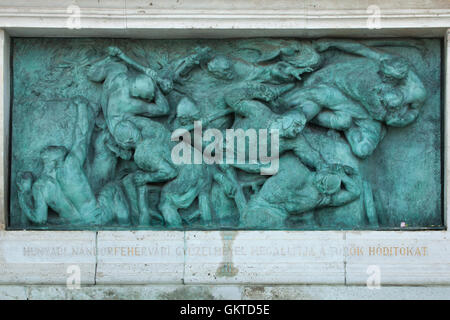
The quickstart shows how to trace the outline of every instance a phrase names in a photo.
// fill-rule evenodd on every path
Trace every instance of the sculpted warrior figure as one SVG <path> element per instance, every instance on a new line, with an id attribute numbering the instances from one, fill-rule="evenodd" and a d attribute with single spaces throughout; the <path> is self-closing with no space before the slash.
<path id="1" fill-rule="evenodd" d="M 295 107 L 300 106 L 310 120 L 322 126 L 338 130 L 343 130 L 354 154 L 362 158 L 370 156 L 384 136 L 385 130 L 382 123 L 390 126 L 403 127 L 413 122 L 417 117 L 426 97 L 426 91 L 420 79 L 405 59 L 382 52 L 353 41 L 332 40 L 322 39 L 315 43 L 318 51 L 324 51 L 333 48 L 361 56 L 363 58 L 356 58 L 349 62 L 332 64 L 324 67 L 310 76 L 302 87 L 293 90 L 283 97 L 283 103 L 289 107 Z"/>
<path id="2" fill-rule="evenodd" d="M 353 153 L 361 158 L 369 156 L 375 149 L 378 144 L 383 138 L 385 133 L 385 129 L 379 121 L 374 120 L 363 106 L 343 94 L 342 91 L 333 86 L 324 84 L 310 87 L 305 87 L 283 97 L 289 106 L 294 106 L 301 109 L 306 116 L 307 120 L 323 127 L 343 131 L 352 149 Z M 392 105 L 397 102 L 395 92 L 386 93 L 385 100 L 390 99 Z"/>
<path id="3" fill-rule="evenodd" d="M 136 70 L 150 77 L 158 86 L 162 91 L 166 94 L 172 90 L 173 86 L 172 80 L 166 77 L 162 77 L 154 70 L 148 67 L 145 67 L 136 62 L 123 53 L 118 47 L 111 46 L 107 48 L 108 53 L 110 57 L 115 57 L 119 59 Z"/>
<path id="4" fill-rule="evenodd" d="M 201 120 L 205 128 L 209 125 L 220 130 L 228 128 L 231 123 L 227 106 L 225 100 L 224 92 L 229 92 L 231 88 L 247 87 L 247 91 L 253 88 L 246 83 L 284 84 L 292 82 L 299 78 L 302 73 L 312 71 L 318 64 L 320 57 L 315 51 L 311 44 L 298 47 L 291 43 L 282 43 L 278 49 L 283 46 L 282 52 L 266 54 L 262 59 L 271 60 L 280 58 L 280 61 L 263 65 L 249 62 L 243 59 L 239 59 L 226 55 L 215 53 L 210 48 L 195 48 L 194 53 L 171 64 L 174 81 L 182 85 L 177 90 L 200 96 L 202 100 L 207 100 L 200 109 L 202 114 Z M 191 73 L 198 66 L 205 72 L 201 73 L 201 77 L 189 82 Z M 210 94 L 204 97 L 204 90 L 208 90 Z M 211 79 L 210 83 L 205 82 L 206 79 Z M 260 92 L 256 90 L 253 94 Z M 197 84 L 196 80 L 201 80 Z"/>
<path id="5" fill-rule="evenodd" d="M 413 122 L 417 117 L 426 97 L 426 90 L 421 80 L 406 59 L 369 47 L 357 42 L 346 40 L 321 39 L 316 42 L 317 50 L 321 52 L 333 48 L 353 54 L 361 56 L 360 60 L 355 58 L 351 63 L 339 64 L 328 66 L 315 73 L 307 82 L 307 86 L 320 82 L 334 84 L 348 96 L 362 104 L 375 120 L 382 121 L 390 126 L 403 127 Z M 389 90 L 401 92 L 394 94 L 401 96 L 401 100 L 386 98 L 389 94 Z M 390 105 L 391 100 L 395 100 L 394 105 Z"/>
<path id="6" fill-rule="evenodd" d="M 124 149 L 119 146 L 109 131 L 103 117 L 100 113 L 96 118 L 94 131 L 92 139 L 93 153 L 92 159 L 88 159 L 88 163 L 86 167 L 86 173 L 91 184 L 91 186 L 95 194 L 97 194 L 103 186 L 114 179 L 116 173 L 116 169 L 119 159 L 128 160 L 132 158 L 132 151 Z"/>
<path id="7" fill-rule="evenodd" d="M 174 165 L 170 160 L 173 144 L 169 139 L 159 136 L 152 139 L 147 139 L 143 141 L 137 146 L 134 157 L 137 164 L 145 171 L 141 173 L 142 177 L 141 183 L 155 182 L 151 175 L 157 175 L 164 176 L 164 180 L 170 180 L 162 187 L 161 192 L 159 207 L 165 223 L 169 227 L 182 227 L 182 220 L 178 210 L 188 208 L 198 198 L 199 208 L 196 215 L 199 215 L 202 223 L 207 227 L 212 221 L 212 217 L 210 199 L 211 184 L 213 180 L 224 186 L 227 191 L 233 188 L 225 176 L 214 166 L 210 166 L 203 164 L 188 164 Z M 201 152 L 193 147 L 193 153 Z M 165 163 L 162 169 L 160 163 Z"/>
<path id="8" fill-rule="evenodd" d="M 132 175 L 137 188 L 137 195 L 143 196 L 146 183 L 167 182 L 161 189 L 159 208 L 167 227 L 182 227 L 182 221 L 178 210 L 190 206 L 195 199 L 199 198 L 199 213 L 204 224 L 209 224 L 212 220 L 209 200 L 209 192 L 212 178 L 222 184 L 227 183 L 226 179 L 214 168 L 204 165 L 189 164 L 175 165 L 171 159 L 172 147 L 176 144 L 170 140 L 171 134 L 163 125 L 153 121 L 150 127 L 147 122 L 142 132 L 131 125 L 127 127 L 121 125 L 119 135 L 129 142 L 128 147 L 135 149 L 133 159 L 139 169 Z M 141 209 L 139 221 L 147 221 L 148 215 L 153 213 L 146 210 L 141 198 L 137 198 Z M 200 151 L 193 149 L 195 153 Z M 133 120 L 140 122 L 141 119 Z"/>
<path id="9" fill-rule="evenodd" d="M 96 198 L 83 169 L 86 158 L 94 123 L 93 117 L 94 113 L 87 100 L 81 97 L 73 98 L 73 104 L 77 109 L 77 115 L 73 137 L 73 143 L 70 150 L 62 146 L 50 146 L 41 151 L 41 158 L 43 162 L 43 171 L 33 184 L 31 172 L 18 173 L 17 184 L 19 191 L 19 205 L 29 220 L 37 224 L 46 224 L 48 217 L 48 209 L 50 208 L 57 213 L 62 221 L 75 224 L 92 225 L 103 224 L 114 220 L 123 225 L 127 225 L 129 221 L 129 209 L 121 188 L 114 184 L 107 184 Z"/>
<path id="10" fill-rule="evenodd" d="M 331 165 L 327 168 L 313 173 L 294 156 L 289 153 L 280 158 L 280 171 L 266 181 L 259 192 L 251 198 L 240 220 L 241 227 L 258 228 L 284 228 L 286 220 L 289 216 L 304 214 L 313 210 L 329 206 L 342 206 L 359 198 L 360 192 L 356 173 L 352 168 L 338 165 Z"/>
<path id="11" fill-rule="evenodd" d="M 260 129 L 264 129 L 268 130 L 267 135 L 268 140 L 273 141 L 272 137 L 268 137 L 272 134 L 271 130 L 276 130 L 278 139 L 276 142 L 279 154 L 291 151 L 303 161 L 307 165 L 313 169 L 323 166 L 325 163 L 320 154 L 314 149 L 310 145 L 301 132 L 306 124 L 306 119 L 302 112 L 297 110 L 293 110 L 281 115 L 275 113 L 260 100 L 268 102 L 273 100 L 281 94 L 293 87 L 290 85 L 275 87 L 269 86 L 265 84 L 249 83 L 245 83 L 241 88 L 232 88 L 227 91 L 225 95 L 226 104 L 235 112 L 235 119 L 232 129 L 246 131 L 249 129 L 257 131 Z M 216 203 L 223 203 L 225 204 L 230 202 L 227 198 L 233 197 L 238 210 L 242 215 L 247 204 L 247 201 L 242 189 L 242 183 L 238 181 L 235 167 L 249 173 L 261 173 L 262 170 L 266 170 L 267 174 L 276 174 L 276 172 L 270 172 L 270 165 L 258 158 L 254 162 L 242 163 L 235 161 L 231 164 L 222 165 L 221 169 L 234 186 L 234 191 L 231 195 L 227 190 L 214 189 L 215 195 L 220 199 L 215 199 Z M 242 144 L 237 143 L 238 148 L 244 147 L 244 150 L 237 149 L 231 156 L 234 158 L 235 154 L 250 155 L 249 148 L 255 148 L 259 156 L 260 143 L 250 146 L 248 143 Z M 226 149 L 227 157 L 229 157 L 230 150 Z M 270 142 L 267 146 L 275 148 Z M 270 150 L 273 157 L 274 148 Z M 260 141 L 263 137 L 259 137 Z"/>
<path id="12" fill-rule="evenodd" d="M 255 60 L 255 74 L 252 78 L 256 80 L 258 79 L 272 83 L 291 83 L 297 80 L 302 80 L 301 75 L 305 73 L 309 73 L 317 69 L 321 65 L 322 60 L 314 45 L 309 41 L 290 41 L 274 39 L 258 39 L 246 40 L 238 46 L 244 50 L 252 50 L 256 52 L 258 56 Z"/>
<path id="13" fill-rule="evenodd" d="M 319 153 L 312 147 L 301 133 L 306 123 L 306 118 L 302 111 L 297 109 L 293 109 L 281 115 L 274 112 L 262 102 L 254 99 L 256 97 L 265 97 L 269 101 L 275 99 L 277 94 L 267 86 L 261 84 L 257 85 L 252 85 L 252 90 L 240 89 L 235 89 L 229 92 L 226 96 L 227 104 L 236 112 L 236 118 L 232 128 L 245 130 L 250 129 L 258 130 L 261 129 L 266 129 L 270 132 L 271 128 L 279 131 L 279 154 L 289 151 L 293 151 L 296 156 L 306 165 L 314 169 L 325 164 L 323 159 Z M 236 164 L 237 167 L 255 172 L 260 169 L 261 164 L 259 164 L 252 170 L 250 166 Z M 247 150 L 243 150 L 244 154 L 248 154 Z"/>
<path id="14" fill-rule="evenodd" d="M 91 66 L 88 75 L 89 79 L 96 82 L 103 82 L 103 86 L 101 104 L 104 117 L 108 128 L 112 135 L 120 146 L 126 149 L 129 148 L 129 142 L 123 139 L 119 132 L 124 131 L 120 127 L 129 127 L 136 126 L 140 130 L 152 125 L 152 120 L 147 117 L 157 117 L 169 114 L 169 105 L 164 95 L 154 79 L 143 73 L 131 76 L 126 66 L 121 63 L 115 61 L 110 57 L 107 58 L 96 63 Z"/>

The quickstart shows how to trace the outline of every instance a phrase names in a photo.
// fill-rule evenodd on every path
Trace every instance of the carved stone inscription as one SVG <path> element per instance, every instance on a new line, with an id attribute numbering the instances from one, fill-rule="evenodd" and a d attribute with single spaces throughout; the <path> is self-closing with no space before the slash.
<path id="1" fill-rule="evenodd" d="M 359 41 L 340 39 L 137 40 L 89 39 L 13 39 L 13 126 L 12 135 L 10 228 L 77 229 L 280 229 L 287 230 L 409 228 L 441 227 L 441 49 L 439 39 L 375 39 Z"/>

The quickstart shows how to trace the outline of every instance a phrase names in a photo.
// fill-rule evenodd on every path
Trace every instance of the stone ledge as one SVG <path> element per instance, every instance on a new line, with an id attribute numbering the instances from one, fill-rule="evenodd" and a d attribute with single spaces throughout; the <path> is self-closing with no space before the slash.
<path id="1" fill-rule="evenodd" d="M 347 299 L 364 300 L 378 299 L 383 300 L 402 299 L 425 300 L 447 300 L 450 296 L 450 286 L 429 286 L 425 287 L 415 286 L 383 286 L 378 289 L 369 289 L 364 286 L 288 286 L 284 285 L 266 286 L 231 285 L 165 285 L 127 286 L 99 285 L 83 287 L 79 289 L 69 289 L 64 286 L 0 286 L 0 300 L 59 300 L 63 299 L 86 300 L 122 300 L 126 299 L 141 300 L 182 300 L 186 299 L 201 300 L 247 300 L 251 299 L 266 300 L 310 300 L 314 299 L 341 300 Z"/>
<path id="2" fill-rule="evenodd" d="M 184 268 L 184 232 L 176 231 L 124 231 L 120 232 L 103 231 L 99 231 L 97 239 L 97 261 L 96 284 L 132 284 L 161 283 L 176 283 L 181 284 L 183 280 Z"/>
<path id="3" fill-rule="evenodd" d="M 450 284 L 450 250 L 448 246 L 448 233 L 444 231 L 426 232 L 369 232 L 311 231 L 307 232 L 285 231 L 190 231 L 186 232 L 138 231 L 63 232 L 59 231 L 1 231 L 0 236 L 0 284 L 65 284 L 69 276 L 67 267 L 76 265 L 80 268 L 82 285 L 130 285 L 183 284 L 198 285 L 202 284 L 269 285 L 281 284 L 300 285 L 314 284 L 329 285 L 365 285 L 369 277 L 368 271 L 371 266 L 379 268 L 381 285 L 423 285 Z"/>
<path id="4" fill-rule="evenodd" d="M 316 5 L 295 1 L 285 1 L 273 3 L 261 0 L 257 9 L 243 1 L 230 3 L 211 1 L 201 1 L 197 3 L 165 1 L 155 0 L 151 2 L 138 0 L 109 1 L 99 3 L 91 1 L 79 1 L 81 30 L 67 29 L 66 21 L 69 17 L 68 6 L 73 5 L 72 1 L 63 1 L 50 5 L 47 1 L 41 0 L 30 4 L 26 2 L 4 1 L 0 5 L 0 28 L 6 28 L 13 36 L 25 34 L 19 28 L 66 29 L 66 35 L 90 35 L 85 29 L 112 29 L 112 35 L 132 36 L 139 29 L 157 30 L 184 29 L 188 30 L 203 29 L 274 29 L 285 30 L 294 29 L 298 31 L 305 29 L 362 29 L 369 30 L 367 22 L 374 14 L 369 8 L 368 4 L 354 4 L 347 6 L 338 4 L 334 1 L 321 1 Z M 427 29 L 436 28 L 443 29 L 438 33 L 442 34 L 449 25 L 450 15 L 450 6 L 442 1 L 428 2 L 426 7 L 417 3 L 410 3 L 406 6 L 400 2 L 394 4 L 390 1 L 378 1 L 376 5 L 379 10 L 378 16 L 383 29 L 423 28 Z M 371 29 L 371 33 L 380 34 L 383 30 Z"/>
<path id="5" fill-rule="evenodd" d="M 96 260 L 95 249 L 96 247 L 95 232 L 64 232 L 52 231 L 48 232 L 44 231 L 38 232 L 34 231 L 0 231 L 0 284 L 65 284 L 73 271 L 73 266 L 79 270 L 81 283 L 86 284 L 95 284 L 95 278 Z"/>

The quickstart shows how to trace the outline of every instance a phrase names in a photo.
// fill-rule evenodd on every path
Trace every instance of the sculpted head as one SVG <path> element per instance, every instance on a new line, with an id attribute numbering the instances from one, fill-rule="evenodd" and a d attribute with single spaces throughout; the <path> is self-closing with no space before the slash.
<path id="1" fill-rule="evenodd" d="M 68 152 L 68 151 L 65 147 L 61 146 L 49 146 L 47 147 L 41 151 L 40 156 L 43 162 L 44 166 L 44 170 L 51 170 L 55 168 L 60 165 L 65 158 Z"/>
<path id="2" fill-rule="evenodd" d="M 405 78 L 408 74 L 409 69 L 409 65 L 407 61 L 403 58 L 399 57 L 393 57 L 386 59 L 382 60 L 380 66 L 380 71 L 383 77 L 383 81 L 388 82 L 397 82 Z"/>
<path id="3" fill-rule="evenodd" d="M 275 121 L 271 124 L 270 129 L 278 129 L 279 131 L 280 137 L 292 138 L 296 137 L 300 133 L 301 133 L 306 124 L 306 118 L 304 114 L 300 111 L 296 110 L 291 110 L 278 117 Z"/>
<path id="4" fill-rule="evenodd" d="M 380 100 L 383 106 L 388 110 L 393 109 L 397 109 L 403 104 L 404 100 L 403 94 L 401 90 L 395 87 L 387 85 L 382 85 L 379 89 L 379 94 Z"/>
<path id="5" fill-rule="evenodd" d="M 115 139 L 119 146 L 123 148 L 128 149 L 135 147 L 137 143 L 141 138 L 141 133 L 138 127 L 132 122 L 127 120 L 123 120 L 116 124 L 113 131 L 113 135 Z"/>
<path id="6" fill-rule="evenodd" d="M 383 82 L 378 88 L 378 94 L 379 100 L 386 111 L 384 121 L 388 126 L 403 127 L 408 125 L 416 120 L 419 114 L 419 110 L 423 105 L 426 99 L 427 94 L 425 86 L 419 77 L 402 58 L 393 58 L 382 62 L 380 70 L 384 77 Z"/>
<path id="7" fill-rule="evenodd" d="M 322 194 L 331 195 L 337 192 L 341 189 L 341 177 L 336 173 L 332 171 L 328 170 L 324 170 L 316 173 L 315 181 L 315 185 L 316 187 Z"/>
<path id="8" fill-rule="evenodd" d="M 122 63 L 115 61 L 110 57 L 107 57 L 91 63 L 87 71 L 87 76 L 89 80 L 96 82 L 102 82 L 109 76 L 107 75 L 112 75 L 128 71 L 127 70 L 127 67 Z"/>
<path id="9" fill-rule="evenodd" d="M 181 125 L 186 125 L 191 124 L 196 120 L 200 119 L 201 115 L 199 110 L 195 104 L 189 98 L 183 97 L 180 101 L 177 106 L 177 117 Z"/>
<path id="10" fill-rule="evenodd" d="M 423 105 L 426 99 L 426 89 L 423 83 L 415 71 L 409 64 L 407 60 L 401 57 L 389 57 L 380 62 L 378 73 L 374 74 L 378 78 L 370 81 L 359 82 L 358 89 L 361 93 L 362 101 L 366 108 L 376 120 L 382 121 L 389 126 L 402 127 L 408 125 L 416 120 L 419 114 L 419 110 Z M 365 91 L 366 95 L 362 95 Z"/>
<path id="11" fill-rule="evenodd" d="M 228 58 L 224 56 L 217 56 L 211 60 L 207 65 L 207 68 L 209 72 L 213 74 L 216 78 L 222 79 L 229 80 L 233 79 L 234 75 L 233 69 L 233 65 L 229 58 Z"/>
<path id="12" fill-rule="evenodd" d="M 300 43 L 295 42 L 281 49 L 281 60 L 286 62 L 295 67 L 302 68 L 307 66 L 310 67 L 317 67 L 321 62 L 321 56 L 315 49 L 312 44 L 308 41 L 303 41 Z"/>
<path id="13" fill-rule="evenodd" d="M 130 85 L 130 95 L 133 97 L 146 100 L 151 102 L 154 98 L 155 92 L 155 85 L 153 80 L 149 77 L 145 75 L 141 74 L 140 74 L 132 78 Z"/>
<path id="14" fill-rule="evenodd" d="M 108 62 L 108 59 L 103 59 L 93 63 L 88 67 L 87 74 L 88 79 L 95 82 L 100 82 L 104 81 L 107 75 L 107 70 L 106 66 Z"/>

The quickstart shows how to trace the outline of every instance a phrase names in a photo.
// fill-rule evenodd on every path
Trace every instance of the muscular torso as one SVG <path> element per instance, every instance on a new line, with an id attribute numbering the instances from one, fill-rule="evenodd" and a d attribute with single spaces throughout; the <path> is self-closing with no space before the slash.
<path id="1" fill-rule="evenodd" d="M 103 110 L 105 120 L 111 133 L 119 121 L 128 119 L 138 114 L 143 113 L 145 110 L 140 110 L 142 105 L 142 101 L 130 97 L 130 93 L 128 87 L 124 87 L 114 90 L 116 91 L 111 92 L 107 100 L 106 106 Z"/>
<path id="2" fill-rule="evenodd" d="M 261 201 L 275 207 L 281 207 L 285 209 L 287 213 L 296 214 L 307 212 L 317 207 L 323 201 L 323 197 L 314 185 L 314 173 L 310 171 L 296 158 L 291 155 L 287 155 L 280 160 L 280 172 L 267 180 L 257 195 L 252 200 L 256 202 Z"/>
<path id="3" fill-rule="evenodd" d="M 44 198 L 47 205 L 49 207 L 54 211 L 59 213 L 60 217 L 65 220 L 72 221 L 76 221 L 81 217 L 78 211 L 75 207 L 65 195 L 55 178 L 48 176 L 42 176 L 37 180 L 33 186 L 33 192 L 40 192 Z"/>

